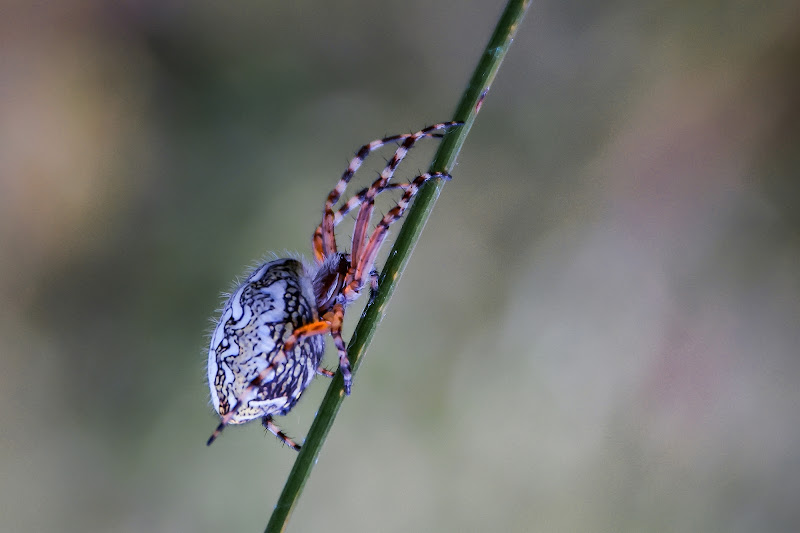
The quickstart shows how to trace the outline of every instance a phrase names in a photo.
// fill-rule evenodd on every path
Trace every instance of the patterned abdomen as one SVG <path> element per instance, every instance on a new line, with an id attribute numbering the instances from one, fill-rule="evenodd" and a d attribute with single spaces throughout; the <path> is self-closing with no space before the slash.
<path id="1" fill-rule="evenodd" d="M 260 265 L 237 289 L 222 309 L 222 315 L 212 337 L 208 362 L 208 378 L 213 406 L 220 415 L 225 415 L 236 405 L 237 399 L 243 402 L 230 422 L 237 425 L 259 417 L 284 414 L 292 408 L 315 375 L 324 351 L 324 339 L 320 334 L 305 338 L 298 342 L 290 352 L 284 353 L 283 344 L 296 328 L 318 320 L 311 280 L 300 261 L 293 259 L 281 259 Z M 244 394 L 249 384 L 272 364 L 272 369 L 263 379 L 260 386 L 249 394 Z"/>

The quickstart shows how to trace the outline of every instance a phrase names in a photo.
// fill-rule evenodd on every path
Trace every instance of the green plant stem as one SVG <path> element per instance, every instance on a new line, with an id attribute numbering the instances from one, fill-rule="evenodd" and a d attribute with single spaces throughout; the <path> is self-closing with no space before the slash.
<path id="1" fill-rule="evenodd" d="M 530 0 L 509 0 L 506 7 L 457 107 L 452 120 L 463 122 L 463 126 L 453 129 L 442 141 L 430 167 L 430 172 L 449 173 L 505 56 L 521 21 L 530 4 Z M 408 212 L 379 280 L 379 289 L 374 298 L 367 306 L 353 333 L 347 350 L 354 376 L 357 371 L 367 348 L 385 312 L 386 307 L 444 184 L 444 180 L 431 180 L 421 188 Z M 284 531 L 292 511 L 296 505 L 344 398 L 342 374 L 337 373 L 327 391 L 266 528 L 266 533 Z"/>

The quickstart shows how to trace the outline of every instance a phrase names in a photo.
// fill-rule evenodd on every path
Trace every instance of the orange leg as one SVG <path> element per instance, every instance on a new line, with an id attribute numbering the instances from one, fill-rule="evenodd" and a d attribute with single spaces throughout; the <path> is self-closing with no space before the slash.
<path id="1" fill-rule="evenodd" d="M 327 377 L 332 378 L 335 374 L 334 372 L 327 369 L 321 366 L 317 368 L 317 374 L 323 375 Z"/>

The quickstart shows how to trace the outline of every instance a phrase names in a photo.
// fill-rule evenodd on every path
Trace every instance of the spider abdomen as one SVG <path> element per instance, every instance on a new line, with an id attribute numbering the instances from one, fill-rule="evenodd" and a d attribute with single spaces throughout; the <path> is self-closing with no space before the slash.
<path id="1" fill-rule="evenodd" d="M 320 335 L 309 336 L 300 340 L 289 350 L 284 350 L 284 342 L 296 329 L 319 319 L 310 276 L 306 272 L 301 262 L 294 259 L 281 259 L 260 265 L 236 290 L 225 304 L 211 340 L 208 362 L 208 377 L 212 403 L 217 412 L 222 416 L 237 408 L 229 423 L 238 424 L 260 417 L 284 414 L 292 408 L 315 375 L 324 352 L 324 338 Z M 250 386 L 255 380 L 259 380 L 257 388 Z"/>

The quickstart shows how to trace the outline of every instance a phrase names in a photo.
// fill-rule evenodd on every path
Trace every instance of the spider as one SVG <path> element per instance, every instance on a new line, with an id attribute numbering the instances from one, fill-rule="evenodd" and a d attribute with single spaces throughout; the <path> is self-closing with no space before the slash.
<path id="1" fill-rule="evenodd" d="M 224 305 L 211 339 L 208 357 L 208 379 L 212 405 L 222 419 L 208 441 L 209 446 L 229 424 L 241 424 L 260 417 L 264 427 L 293 449 L 301 447 L 275 425 L 272 416 L 288 414 L 317 373 L 331 377 L 334 373 L 320 366 L 325 347 L 325 334 L 330 334 L 337 349 L 346 395 L 351 393 L 352 377 L 345 343 L 342 336 L 342 323 L 346 307 L 358 298 L 368 283 L 374 291 L 377 287 L 377 274 L 374 268 L 375 259 L 391 225 L 401 218 L 411 200 L 425 182 L 434 178 L 450 179 L 449 175 L 442 173 L 423 173 L 408 183 L 396 184 L 389 183 L 397 168 L 414 144 L 422 138 L 443 136 L 441 132 L 462 124 L 458 121 L 432 125 L 415 133 L 395 135 L 370 142 L 359 149 L 325 202 L 323 216 L 312 237 L 314 264 L 307 264 L 295 258 L 278 259 L 261 264 L 237 287 Z M 360 191 L 335 210 L 335 206 L 344 193 L 350 180 L 371 152 L 390 143 L 399 143 L 393 156 L 371 186 Z M 397 204 L 384 215 L 367 239 L 376 196 L 384 191 L 401 189 L 404 193 Z M 335 228 L 349 212 L 359 207 L 354 227 L 350 253 L 337 251 Z"/>

